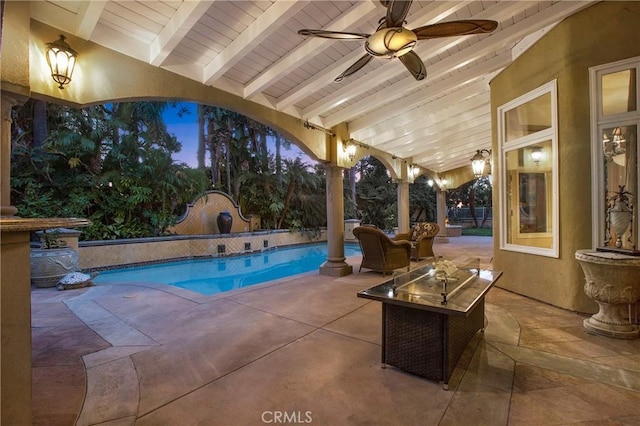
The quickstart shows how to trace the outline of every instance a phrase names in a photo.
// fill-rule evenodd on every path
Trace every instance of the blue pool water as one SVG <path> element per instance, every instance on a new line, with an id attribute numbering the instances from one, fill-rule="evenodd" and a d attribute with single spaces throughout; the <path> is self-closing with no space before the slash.
<path id="1" fill-rule="evenodd" d="M 206 295 L 211 295 L 315 270 L 327 259 L 327 243 L 321 243 L 288 248 L 280 248 L 248 255 L 181 261 L 112 270 L 101 272 L 93 281 L 97 283 L 132 282 L 154 282 L 177 286 Z M 345 256 L 360 255 L 361 251 L 357 244 L 345 244 Z"/>

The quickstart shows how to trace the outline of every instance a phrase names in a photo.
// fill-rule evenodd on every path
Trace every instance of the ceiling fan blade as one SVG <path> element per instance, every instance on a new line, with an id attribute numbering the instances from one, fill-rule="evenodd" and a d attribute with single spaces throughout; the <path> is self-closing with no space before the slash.
<path id="1" fill-rule="evenodd" d="M 346 32 L 330 31 L 322 30 L 304 29 L 300 29 L 298 32 L 299 35 L 306 36 L 310 36 L 331 39 L 354 40 L 365 39 L 369 37 L 369 34 L 359 33 Z"/>
<path id="2" fill-rule="evenodd" d="M 489 33 L 493 31 L 497 28 L 498 24 L 496 21 L 488 20 L 460 20 L 458 21 L 454 21 L 429 25 L 417 28 L 413 30 L 419 40 L 424 39 L 447 37 L 465 35 Z"/>
<path id="3" fill-rule="evenodd" d="M 419 56 L 415 52 L 411 51 L 399 57 L 399 58 L 416 80 L 422 80 L 427 76 L 426 68 L 423 62 Z"/>
<path id="4" fill-rule="evenodd" d="M 387 28 L 394 27 L 399 27 L 403 26 L 405 20 L 411 5 L 412 0 L 391 0 L 387 2 L 386 26 Z"/>
<path id="5" fill-rule="evenodd" d="M 367 54 L 358 60 L 348 68 L 333 81 L 338 82 L 343 80 L 344 78 L 349 76 L 353 74 L 362 68 L 367 64 L 368 64 L 371 59 L 373 59 L 373 56 Z"/>

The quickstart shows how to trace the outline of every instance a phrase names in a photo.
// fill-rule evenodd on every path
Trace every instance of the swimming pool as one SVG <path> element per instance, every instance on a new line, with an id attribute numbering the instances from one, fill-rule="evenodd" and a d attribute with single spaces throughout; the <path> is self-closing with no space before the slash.
<path id="1" fill-rule="evenodd" d="M 156 282 L 180 287 L 206 295 L 211 295 L 315 270 L 327 259 L 327 243 L 321 243 L 293 247 L 270 249 L 272 250 L 240 256 L 220 257 L 207 259 L 189 260 L 111 270 L 102 272 L 93 281 L 98 284 L 103 284 L 119 282 L 129 283 Z M 361 255 L 359 245 L 347 243 L 345 247 L 345 256 Z"/>

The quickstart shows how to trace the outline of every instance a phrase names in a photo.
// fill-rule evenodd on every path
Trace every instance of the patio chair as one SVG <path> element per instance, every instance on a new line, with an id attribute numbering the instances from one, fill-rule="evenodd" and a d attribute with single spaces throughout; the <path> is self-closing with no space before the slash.
<path id="1" fill-rule="evenodd" d="M 390 238 L 379 229 L 371 226 L 361 226 L 353 229 L 354 236 L 358 239 L 362 252 L 362 260 L 359 271 L 363 268 L 370 269 L 378 272 L 382 272 L 383 276 L 397 269 L 406 267 L 408 272 L 410 270 L 411 244 L 409 241 L 395 241 Z"/>
<path id="2" fill-rule="evenodd" d="M 416 223 L 408 233 L 400 233 L 395 236 L 393 240 L 409 240 L 412 244 L 412 258 L 418 261 L 423 258 L 435 258 L 435 255 L 433 251 L 433 244 L 435 236 L 439 233 L 439 227 L 436 223 L 428 222 L 422 222 L 420 223 Z"/>

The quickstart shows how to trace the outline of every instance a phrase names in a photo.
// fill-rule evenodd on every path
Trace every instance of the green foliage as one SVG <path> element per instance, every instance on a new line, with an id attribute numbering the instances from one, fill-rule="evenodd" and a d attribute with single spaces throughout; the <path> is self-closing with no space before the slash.
<path id="1" fill-rule="evenodd" d="M 162 235 L 184 209 L 184 204 L 207 189 L 207 181 L 204 173 L 173 162 L 171 154 L 181 147 L 174 136 L 168 134 L 160 115 L 166 104 L 158 102 L 140 102 L 133 104 L 115 104 L 91 107 L 80 110 L 48 104 L 49 136 L 41 147 L 31 147 L 28 126 L 13 128 L 14 144 L 12 163 L 12 201 L 22 217 L 89 217 L 94 225 L 83 230 L 83 239 L 111 239 Z M 17 112 L 17 123 L 30 123 Z"/>
<path id="2" fill-rule="evenodd" d="M 424 175 L 422 175 L 415 179 L 413 184 L 409 186 L 409 192 L 410 214 L 413 221 L 426 221 L 433 222 L 437 221 L 437 207 L 436 192 L 434 188 L 427 183 L 430 178 Z"/>
<path id="3" fill-rule="evenodd" d="M 357 185 L 357 205 L 363 223 L 373 224 L 382 229 L 390 230 L 397 225 L 397 204 L 396 185 L 391 182 L 391 178 L 385 166 L 378 160 L 373 157 L 365 157 L 358 164 L 360 176 L 360 180 Z"/>
<path id="4" fill-rule="evenodd" d="M 180 144 L 175 136 L 168 133 L 161 116 L 168 103 L 160 102 L 113 103 L 78 110 L 46 103 L 46 115 L 37 116 L 31 100 L 22 109 L 14 110 L 12 174 L 12 201 L 22 217 L 88 217 L 94 224 L 83 230 L 83 239 L 113 239 L 162 235 L 185 210 L 185 205 L 207 190 L 216 188 L 224 190 L 241 204 L 243 213 L 260 215 L 264 228 L 318 229 L 326 224 L 326 209 L 324 193 L 324 170 L 304 163 L 300 158 L 286 159 L 281 156 L 280 148 L 290 146 L 289 142 L 264 125 L 234 112 L 207 106 L 199 107 L 199 115 L 211 162 L 208 168 L 193 169 L 173 161 L 170 155 L 180 150 Z M 32 128 L 34 120 L 47 120 L 42 127 L 48 129 L 49 135 L 42 144 L 35 146 Z M 267 149 L 266 137 L 276 137 L 276 159 Z"/>

